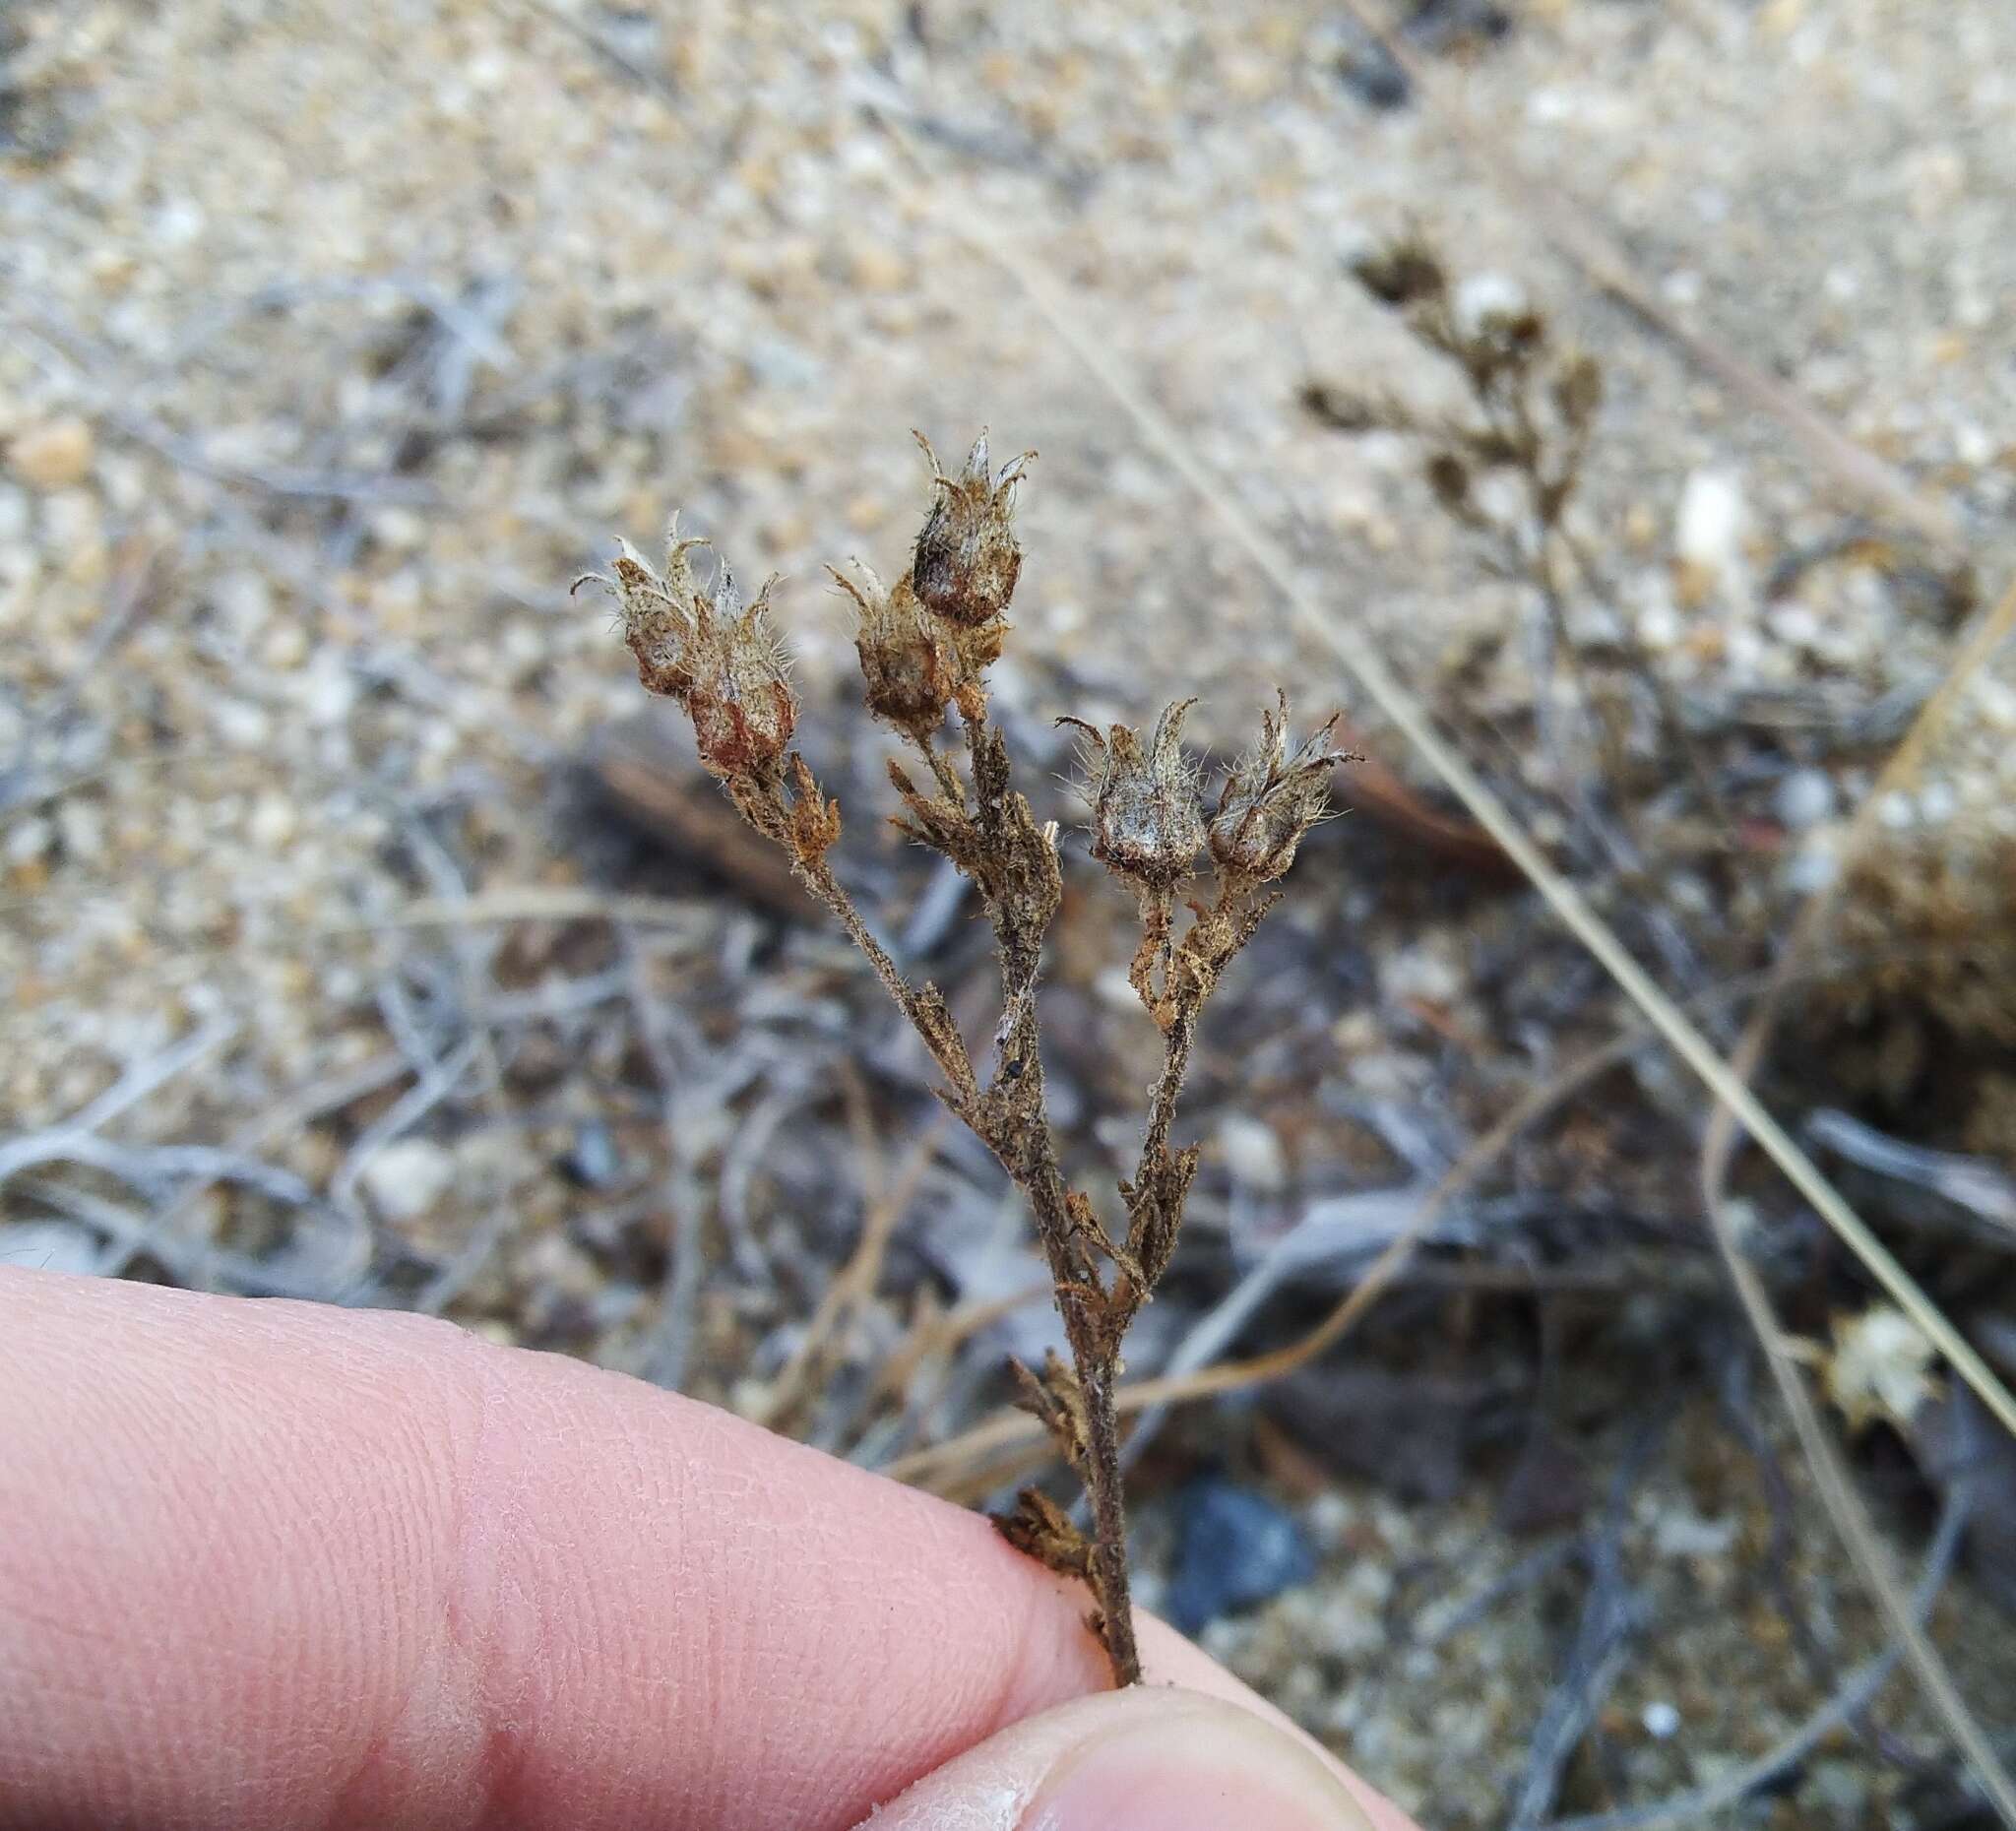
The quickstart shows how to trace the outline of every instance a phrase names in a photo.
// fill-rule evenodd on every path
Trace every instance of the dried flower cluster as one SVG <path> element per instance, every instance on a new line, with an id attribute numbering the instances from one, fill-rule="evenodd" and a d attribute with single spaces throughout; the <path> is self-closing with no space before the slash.
<path id="1" fill-rule="evenodd" d="M 1382 428 L 1413 434 L 1424 444 L 1423 477 L 1442 511 L 1482 541 L 1495 571 L 1531 582 L 1544 611 L 1551 652 L 1565 663 L 1599 728 L 1606 780 L 1619 786 L 1624 772 L 1626 710 L 1590 675 L 1589 663 L 1607 658 L 1641 683 L 1688 763 L 1705 804 L 1720 812 L 1720 799 L 1670 686 L 1628 628 L 1620 630 L 1608 657 L 1595 655 L 1569 631 L 1571 581 L 1608 601 L 1615 596 L 1570 519 L 1604 402 L 1604 372 L 1591 352 L 1561 344 L 1544 314 L 1503 282 L 1455 283 L 1437 250 L 1420 233 L 1410 233 L 1358 257 L 1352 275 L 1371 299 L 1400 317 L 1412 338 L 1459 371 L 1472 406 L 1465 416 L 1424 412 L 1387 394 L 1363 394 L 1319 383 L 1304 389 L 1304 404 L 1326 422 L 1351 433 Z"/>
<path id="2" fill-rule="evenodd" d="M 920 434 L 935 495 L 906 571 L 889 587 L 865 564 L 831 574 L 851 601 L 866 703 L 917 754 L 921 777 L 890 761 L 902 831 L 953 862 L 977 887 L 994 933 L 1004 1001 L 987 1057 L 977 1065 L 935 985 L 908 981 L 873 936 L 826 859 L 842 821 L 792 743 L 799 714 L 768 617 L 769 585 L 745 610 L 724 564 L 703 590 L 687 556 L 703 542 L 670 534 L 662 574 L 625 546 L 608 574 L 588 574 L 614 598 L 644 685 L 676 701 L 692 720 L 702 758 L 752 827 L 784 848 L 798 878 L 838 916 L 927 1047 L 947 1083 L 940 1096 L 994 1155 L 1027 1197 L 1050 1271 L 1072 1359 L 1015 1369 L 1025 1406 L 1041 1421 L 1086 1488 L 1093 1523 L 1089 1537 L 1041 1490 L 1028 1489 L 1001 1528 L 1010 1541 L 1053 1570 L 1085 1580 L 1096 1602 L 1091 1620 L 1119 1685 L 1140 1677 L 1130 1608 L 1116 1395 L 1122 1337 L 1169 1264 L 1198 1156 L 1169 1137 L 1203 1003 L 1267 913 L 1305 834 L 1325 815 L 1331 774 L 1348 756 L 1332 743 L 1335 720 L 1292 750 L 1285 695 L 1211 803 L 1179 738 L 1192 700 L 1168 706 L 1146 738 L 1123 725 L 1100 731 L 1080 721 L 1094 853 L 1138 899 L 1143 933 L 1129 979 L 1164 1038 L 1164 1063 L 1151 1095 L 1140 1157 L 1110 1225 L 1066 1175 L 1046 1111 L 1037 994 L 1043 940 L 1063 895 L 1055 824 L 1039 824 L 1014 783 L 1009 749 L 989 711 L 985 672 L 1001 652 L 1022 557 L 1013 525 L 1014 496 L 1032 453 L 992 471 L 983 433 L 957 476 L 948 476 Z M 1209 860 L 1210 894 L 1184 899 L 1189 920 L 1178 927 L 1177 895 Z M 943 739 L 949 712 L 963 727 L 963 760 Z"/>
<path id="3" fill-rule="evenodd" d="M 1556 347 L 1544 316 L 1514 293 L 1455 286 L 1436 251 L 1419 235 L 1409 235 L 1359 257 L 1352 273 L 1371 298 L 1402 316 L 1412 336 L 1460 369 L 1477 410 L 1474 419 L 1426 421 L 1391 400 L 1356 401 L 1327 411 L 1364 427 L 1382 425 L 1420 433 L 1429 443 L 1425 476 L 1438 499 L 1453 516 L 1476 530 L 1517 539 L 1523 535 L 1553 538 L 1575 492 L 1604 393 L 1602 370 L 1589 352 Z M 1531 525 L 1523 532 L 1493 517 L 1477 498 L 1476 485 L 1481 474 L 1496 472 L 1518 477 Z"/>

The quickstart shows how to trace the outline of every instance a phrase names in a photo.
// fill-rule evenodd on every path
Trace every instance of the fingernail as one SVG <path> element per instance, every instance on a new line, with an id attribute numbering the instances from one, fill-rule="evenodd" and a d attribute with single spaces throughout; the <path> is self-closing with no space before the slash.
<path id="1" fill-rule="evenodd" d="M 1322 1761 L 1308 1748 L 1246 1711 L 1226 1705 L 1152 1713 L 1080 1748 L 1050 1773 L 1021 1819 L 1026 1831 L 1370 1831 L 1366 1815 Z"/>

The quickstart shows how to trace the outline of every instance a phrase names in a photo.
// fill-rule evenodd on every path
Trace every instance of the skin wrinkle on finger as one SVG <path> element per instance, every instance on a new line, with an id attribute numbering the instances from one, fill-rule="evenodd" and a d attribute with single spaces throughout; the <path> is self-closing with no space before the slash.
<path id="1" fill-rule="evenodd" d="M 495 1695 L 495 1682 L 514 1668 L 485 1656 L 493 1643 L 494 1623 L 485 1569 L 472 1542 L 488 1545 L 495 1527 L 485 1471 L 492 1407 L 486 1360 L 475 1357 L 469 1381 L 440 1381 L 428 1431 L 414 1431 L 407 1419 L 386 1421 L 419 1468 L 438 1462 L 442 1470 L 438 1546 L 426 1546 L 430 1511 L 423 1503 L 385 1522 L 402 1540 L 415 1577 L 405 1606 L 387 1625 L 393 1648 L 388 1664 L 390 1707 L 328 1812 L 330 1823 L 376 1823 L 416 1796 L 429 1798 L 441 1824 L 481 1822 L 508 1789 L 523 1727 L 511 1701 Z M 450 1364 L 462 1346 L 458 1335 Z"/>
<path id="2" fill-rule="evenodd" d="M 984 1521 L 692 1403 L 571 1361 L 496 1349 L 435 1321 L 228 1299 L 8 1270 L 0 1273 L 0 1407 L 12 1439 L 0 1466 L 0 1516 L 23 1523 L 20 1552 L 0 1560 L 0 1823 L 456 1826 L 542 1821 L 692 1831 L 836 1831 L 1009 1721 L 1100 1687 L 1103 1662 L 1081 1622 L 1084 1600 L 1004 1547 Z M 1143 1621 L 1150 1673 L 1264 1706 L 1168 1629 Z"/>
<path id="3" fill-rule="evenodd" d="M 244 1402 L 234 1366 L 216 1366 L 201 1334 L 156 1339 L 133 1365 L 119 1325 L 136 1305 L 116 1305 L 96 1329 L 0 1331 L 0 1383 L 10 1420 L 11 1454 L 0 1465 L 0 1510 L 19 1527 L 0 1568 L 0 1686 L 10 1738 L 49 1749 L 51 1772 L 69 1762 L 50 1816 L 113 1823 L 147 1817 L 146 1797 L 162 1772 L 191 1773 L 194 1784 L 176 1816 L 190 1822 L 284 1818 L 329 1784 L 341 1753 L 342 1725 L 285 1707 L 318 1665 L 320 1690 L 337 1698 L 374 1695 L 368 1679 L 392 1664 L 383 1637 L 366 1651 L 346 1628 L 358 1594 L 393 1586 L 374 1491 L 357 1496 L 364 1519 L 343 1519 L 338 1495 L 315 1496 L 294 1484 L 297 1471 L 338 1467 L 372 1450 L 363 1419 L 303 1418 Z M 44 1598 L 75 1624 L 93 1654 L 49 1667 L 32 1638 L 8 1630 L 14 1597 Z M 353 1388 L 362 1415 L 376 1381 L 397 1380 L 396 1368 L 378 1361 Z M 89 1714 L 66 1707 L 50 1680 L 92 1700 Z M 188 1395 L 206 1389 L 221 1395 L 193 1418 Z M 107 1746 L 96 1729 L 117 1722 L 122 1737 Z M 280 1547 L 285 1555 L 244 1559 L 256 1547 Z M 417 1509 L 395 1504 L 395 1520 Z"/>

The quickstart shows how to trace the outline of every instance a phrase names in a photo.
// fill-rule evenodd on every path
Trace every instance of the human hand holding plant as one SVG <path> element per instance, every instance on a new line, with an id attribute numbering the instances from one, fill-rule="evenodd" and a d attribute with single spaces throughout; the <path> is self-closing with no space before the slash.
<path id="1" fill-rule="evenodd" d="M 1409 1831 L 1404 1818 L 1169 1628 L 1143 1621 L 1148 1685 L 1114 1695 L 1060 1585 L 964 1511 L 688 1400 L 561 1357 L 500 1348 L 434 1318 L 205 1294 L 0 1266 L 0 1826 L 474 1831 L 535 1824 L 613 1831 Z"/>
<path id="2" fill-rule="evenodd" d="M 993 472 L 983 432 L 958 475 L 947 475 L 920 433 L 935 493 L 909 566 L 888 589 L 868 567 L 831 575 L 853 601 L 866 703 L 919 757 L 929 785 L 890 762 L 903 832 L 950 860 L 978 890 L 994 933 L 1003 1003 L 987 1061 L 977 1067 L 936 985 L 910 983 L 875 938 L 828 862 L 842 820 L 793 742 L 799 712 L 769 618 L 770 582 L 745 608 L 724 561 L 704 588 L 674 522 L 661 572 L 625 545 L 607 575 L 589 574 L 614 597 L 645 686 L 677 702 L 692 722 L 701 758 L 752 828 L 785 850 L 797 877 L 840 917 L 946 1078 L 940 1097 L 988 1148 L 1029 1201 L 1072 1357 L 1015 1370 L 1023 1398 L 1085 1486 L 1093 1524 L 1089 1538 L 1041 1489 L 1026 1489 L 1000 1529 L 1015 1547 L 1092 1589 L 1092 1619 L 1119 1687 L 1142 1677 L 1130 1605 L 1116 1390 L 1123 1336 L 1170 1264 L 1198 1151 L 1171 1145 L 1174 1114 L 1203 1008 L 1224 972 L 1271 910 L 1304 834 L 1325 816 L 1330 776 L 1349 754 L 1331 746 L 1335 719 L 1292 751 L 1285 694 L 1207 810 L 1198 773 L 1179 746 L 1190 699 L 1166 708 L 1146 741 L 1128 726 L 1079 726 L 1094 853 L 1137 900 L 1142 925 L 1128 979 L 1165 1040 L 1135 1172 L 1119 1185 L 1121 1225 L 1111 1229 L 1067 1175 L 1047 1117 L 1037 990 L 1044 937 L 1062 899 L 1056 826 L 1040 825 L 1014 783 L 1009 745 L 989 710 L 986 676 L 1010 630 L 1005 616 L 1022 567 L 1012 509 L 1031 452 Z M 1177 923 L 1177 896 L 1209 856 L 1211 895 L 1185 901 L 1188 922 Z M 950 711 L 964 727 L 964 767 L 940 741 Z"/>

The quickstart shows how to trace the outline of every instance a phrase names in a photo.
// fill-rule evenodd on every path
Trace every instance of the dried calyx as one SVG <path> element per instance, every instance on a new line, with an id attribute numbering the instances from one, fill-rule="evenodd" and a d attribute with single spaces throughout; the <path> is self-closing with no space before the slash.
<path id="1" fill-rule="evenodd" d="M 626 639 L 637 661 L 640 679 L 649 690 L 673 698 L 692 719 L 702 762 L 720 779 L 775 772 L 795 728 L 799 706 L 786 676 L 783 651 L 769 619 L 770 579 L 746 608 L 726 563 L 718 564 L 712 591 L 699 584 L 687 555 L 709 541 L 679 536 L 675 518 L 668 534 L 662 573 L 652 570 L 625 541 L 609 575 L 588 574 L 574 583 L 600 582 L 617 601 Z"/>
<path id="2" fill-rule="evenodd" d="M 1361 252 L 1351 263 L 1351 272 L 1368 293 L 1382 304 L 1398 309 L 1447 296 L 1448 276 L 1433 248 L 1418 234 L 1407 234 Z"/>
<path id="3" fill-rule="evenodd" d="M 1208 828 L 1208 845 L 1222 874 L 1257 885 L 1274 881 L 1290 869 L 1303 836 L 1327 815 L 1329 786 L 1337 766 L 1357 759 L 1355 754 L 1335 745 L 1336 715 L 1292 754 L 1288 750 L 1288 702 L 1282 692 L 1276 710 L 1264 712 L 1261 740 L 1234 765 L 1224 786 Z"/>
<path id="4" fill-rule="evenodd" d="M 995 936 L 1003 1008 L 984 1074 L 936 987 L 905 978 L 826 862 L 841 819 L 791 741 L 799 716 L 767 616 L 768 586 L 745 610 L 724 565 L 704 590 L 688 557 L 703 542 L 671 535 L 661 574 L 625 546 L 601 582 L 615 600 L 644 685 L 676 701 L 692 719 L 702 757 L 753 828 L 785 849 L 800 881 L 838 916 L 944 1074 L 944 1099 L 1025 1193 L 1047 1260 L 1071 1357 L 1018 1372 L 1024 1397 L 1088 1491 L 1092 1531 L 1082 1534 L 1056 1502 L 1032 1490 L 1002 1527 L 1012 1542 L 1052 1569 L 1085 1582 L 1116 1684 L 1140 1677 L 1131 1616 L 1117 1406 L 1121 1338 L 1168 1266 L 1199 1153 L 1169 1135 L 1202 1008 L 1226 966 L 1258 928 L 1303 835 L 1323 816 L 1329 774 L 1346 755 L 1331 744 L 1334 722 L 1290 756 L 1285 699 L 1207 814 L 1197 769 L 1180 747 L 1189 699 L 1165 709 L 1147 737 L 1121 724 L 1100 730 L 1081 722 L 1094 854 L 1137 896 L 1143 932 L 1129 978 L 1164 1035 L 1164 1066 L 1151 1092 L 1140 1157 L 1109 1224 L 1067 1176 L 1046 1110 L 1037 993 L 1045 935 L 1063 898 L 1054 824 L 1040 823 L 1013 783 L 1013 758 L 989 707 L 984 670 L 1000 652 L 1022 557 L 1012 527 L 1013 492 L 1030 455 L 991 473 L 983 434 L 956 478 L 931 460 L 934 495 L 908 571 L 888 587 L 864 564 L 831 574 L 851 601 L 866 703 L 929 768 L 927 783 L 890 761 L 905 833 L 954 863 L 977 888 Z M 1188 926 L 1175 933 L 1174 895 L 1208 853 L 1216 867 L 1216 896 L 1191 903 Z M 957 708 L 965 738 L 963 758 L 939 742 L 949 708 Z"/>
<path id="5" fill-rule="evenodd" d="M 1198 772 L 1180 749 L 1180 729 L 1195 698 L 1172 704 L 1161 715 L 1146 745 L 1132 728 L 1115 723 L 1102 736 L 1096 727 L 1071 718 L 1060 722 L 1077 726 L 1083 736 L 1082 758 L 1086 779 L 1080 789 L 1093 807 L 1092 854 L 1124 880 L 1149 893 L 1166 893 L 1192 873 L 1205 841 Z"/>
<path id="6" fill-rule="evenodd" d="M 910 578 L 917 599 L 931 615 L 942 620 L 969 672 L 976 673 L 998 656 L 1005 632 L 1004 615 L 1020 575 L 1021 551 L 1013 531 L 1014 491 L 1036 452 L 1023 453 L 992 474 L 985 430 L 974 443 L 963 471 L 956 477 L 946 475 L 928 440 L 919 432 L 914 435 L 931 469 L 936 497 L 915 543 Z"/>
<path id="7" fill-rule="evenodd" d="M 854 640 L 869 711 L 906 734 L 923 740 L 940 728 L 957 685 L 957 662 L 941 644 L 907 573 L 889 590 L 869 566 L 852 561 L 857 580 L 830 566 L 827 571 L 854 603 L 856 623 Z"/>

